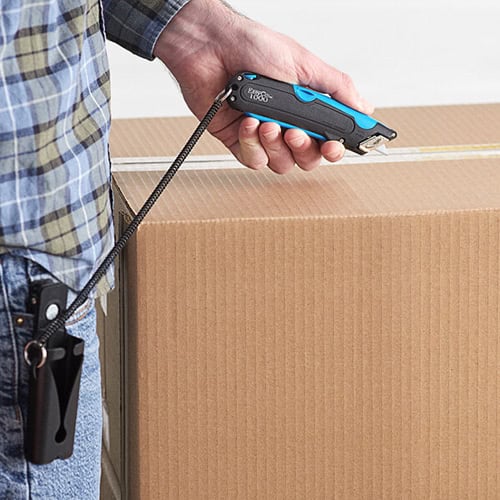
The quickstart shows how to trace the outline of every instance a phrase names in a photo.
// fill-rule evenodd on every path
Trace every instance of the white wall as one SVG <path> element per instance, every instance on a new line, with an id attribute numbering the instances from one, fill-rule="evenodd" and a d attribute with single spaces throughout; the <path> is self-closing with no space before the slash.
<path id="1" fill-rule="evenodd" d="M 229 0 L 236 9 L 274 29 L 292 36 L 331 64 L 350 74 L 363 95 L 378 107 L 475 102 L 500 102 L 500 0 L 492 0 L 324 0 Z M 112 111 L 114 117 L 153 116 L 172 116 L 189 114 L 175 83 L 161 63 L 141 60 L 110 42 L 109 53 L 112 75 Z"/>

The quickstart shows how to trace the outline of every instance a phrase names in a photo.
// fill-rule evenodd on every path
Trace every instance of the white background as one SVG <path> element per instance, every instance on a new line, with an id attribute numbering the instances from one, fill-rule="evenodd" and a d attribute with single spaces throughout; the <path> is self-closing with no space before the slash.
<path id="1" fill-rule="evenodd" d="M 461 103 L 500 102 L 500 0 L 251 0 L 229 0 L 236 9 L 276 30 L 290 35 L 331 64 L 350 74 L 363 95 L 377 107 Z M 143 60 L 110 43 L 108 47 L 111 68 L 113 117 L 164 116 L 188 115 L 189 111 L 183 102 L 174 80 L 159 61 L 151 62 Z"/>

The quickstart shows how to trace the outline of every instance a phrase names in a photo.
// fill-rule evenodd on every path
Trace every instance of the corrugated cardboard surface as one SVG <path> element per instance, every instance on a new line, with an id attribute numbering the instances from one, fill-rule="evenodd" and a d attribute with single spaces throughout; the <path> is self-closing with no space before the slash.
<path id="1" fill-rule="evenodd" d="M 298 170 L 285 176 L 242 169 L 211 171 L 180 171 L 131 241 L 119 266 L 119 289 L 109 298 L 105 329 L 104 376 L 112 429 L 105 477 L 112 477 L 128 498 L 155 499 L 301 499 L 500 498 L 500 163 L 497 159 L 322 167 L 308 174 Z M 115 173 L 116 219 L 126 221 L 136 212 L 160 177 L 158 172 Z M 498 119 L 500 107 L 486 112 Z"/>
<path id="2" fill-rule="evenodd" d="M 498 208 L 500 200 L 499 159 L 489 159 L 475 162 L 451 161 L 432 161 L 419 163 L 335 166 L 321 167 L 313 172 L 305 173 L 298 170 L 281 177 L 267 170 L 253 171 L 248 169 L 180 171 L 148 215 L 147 222 L 168 222 L 254 219 L 338 217 L 409 215 L 417 213 Z M 162 172 L 116 172 L 114 177 L 124 198 L 134 213 L 139 209 L 161 178 Z"/>
<path id="3" fill-rule="evenodd" d="M 398 137 L 391 145 L 398 147 L 496 144 L 500 143 L 500 104 L 473 104 L 475 105 L 390 108 L 377 110 L 374 117 L 398 131 Z M 111 133 L 111 157 L 145 157 L 172 156 L 176 155 L 194 130 L 197 123 L 195 118 L 183 117 L 174 119 L 169 118 L 118 119 L 113 121 Z M 209 134 L 205 134 L 193 152 L 193 155 L 227 154 L 225 147 Z"/>

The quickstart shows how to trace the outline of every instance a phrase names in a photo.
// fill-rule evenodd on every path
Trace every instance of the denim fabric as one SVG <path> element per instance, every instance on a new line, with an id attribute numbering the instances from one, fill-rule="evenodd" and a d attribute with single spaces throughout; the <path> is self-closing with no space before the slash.
<path id="1" fill-rule="evenodd" d="M 74 451 L 71 458 L 64 460 L 57 460 L 45 465 L 35 465 L 26 461 L 23 450 L 27 411 L 28 385 L 28 368 L 23 359 L 23 347 L 32 336 L 31 325 L 26 322 L 21 327 L 16 324 L 16 314 L 25 312 L 29 286 L 30 282 L 42 279 L 54 279 L 49 274 L 36 264 L 21 258 L 8 255 L 0 255 L 0 498 L 7 500 L 38 499 L 62 500 L 67 499 L 99 499 L 102 408 L 101 403 L 100 373 L 94 304 L 87 300 L 67 322 L 67 333 L 85 339 L 85 349 L 78 410 Z"/>

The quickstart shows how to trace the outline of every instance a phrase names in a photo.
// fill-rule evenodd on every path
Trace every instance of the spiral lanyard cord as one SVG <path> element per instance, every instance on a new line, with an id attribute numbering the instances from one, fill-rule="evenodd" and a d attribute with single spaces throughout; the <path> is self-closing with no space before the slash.
<path id="1" fill-rule="evenodd" d="M 84 287 L 78 294 L 70 306 L 48 325 L 43 334 L 38 338 L 27 343 L 24 349 L 24 357 L 27 364 L 35 368 L 41 368 L 47 358 L 46 344 L 53 334 L 63 327 L 65 323 L 71 316 L 85 301 L 90 293 L 107 271 L 150 210 L 173 178 L 213 119 L 231 93 L 231 88 L 223 90 L 217 97 L 208 112 L 203 118 L 181 151 L 136 215 Z"/>

